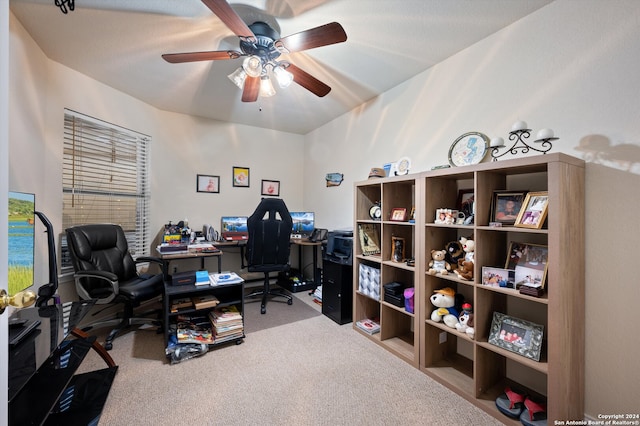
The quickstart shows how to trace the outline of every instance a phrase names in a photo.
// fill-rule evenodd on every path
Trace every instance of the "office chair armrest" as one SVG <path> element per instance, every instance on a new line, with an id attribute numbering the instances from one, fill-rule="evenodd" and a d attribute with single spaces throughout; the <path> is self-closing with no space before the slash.
<path id="1" fill-rule="evenodd" d="M 147 263 L 147 262 L 151 263 L 155 263 L 159 265 L 164 265 L 164 261 L 161 258 L 149 256 L 142 256 L 135 259 L 135 263 L 137 264 L 142 263 Z"/>
<path id="2" fill-rule="evenodd" d="M 97 299 L 97 304 L 106 304 L 112 302 L 119 293 L 118 277 L 112 273 L 104 271 L 96 271 L 80 271 L 75 273 L 74 276 L 77 293 L 82 300 L 86 300 L 95 299 L 84 286 L 82 282 L 83 278 L 92 278 L 106 281 L 111 286 L 112 292 L 106 297 Z"/>

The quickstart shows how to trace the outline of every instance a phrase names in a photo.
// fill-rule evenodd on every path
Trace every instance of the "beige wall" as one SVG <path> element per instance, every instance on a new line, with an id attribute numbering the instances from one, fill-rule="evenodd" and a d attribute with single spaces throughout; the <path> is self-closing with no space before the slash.
<path id="1" fill-rule="evenodd" d="M 560 136 L 553 149 L 581 157 L 583 152 L 575 149 L 589 140 L 609 143 L 598 160 L 587 158 L 587 205 L 586 292 L 586 311 L 586 415 L 636 413 L 640 387 L 637 339 L 626 337 L 635 323 L 632 319 L 639 292 L 631 269 L 630 243 L 639 235 L 631 212 L 640 211 L 636 188 L 640 186 L 639 98 L 640 38 L 640 3 L 633 0 L 593 1 L 559 0 L 493 35 L 306 136 L 302 136 L 199 119 L 160 111 L 47 59 L 12 15 L 10 22 L 9 189 L 37 192 L 38 208 L 46 212 L 57 230 L 60 226 L 60 153 L 63 108 L 67 107 L 147 134 L 152 137 L 152 226 L 157 229 L 168 220 L 189 219 L 191 225 L 219 221 L 219 215 L 251 211 L 259 198 L 259 179 L 281 180 L 282 194 L 292 210 L 303 209 L 316 211 L 318 225 L 332 229 L 352 226 L 352 182 L 366 178 L 369 168 L 403 156 L 411 156 L 415 172 L 446 163 L 448 148 L 457 136 L 471 130 L 505 138 L 514 120 L 526 120 L 534 130 L 550 126 Z M 221 175 L 221 195 L 195 193 L 196 173 Z M 251 189 L 231 188 L 230 175 L 232 165 L 251 167 Z M 326 188 L 323 176 L 330 172 L 343 172 L 346 180 L 340 187 Z M 43 236 L 39 264 L 46 265 Z M 37 275 L 46 280 L 45 269 Z M 287 152 L 280 160 L 276 152 Z M 300 163 L 290 161 L 299 154 Z M 625 149 L 619 162 L 616 156 Z"/>

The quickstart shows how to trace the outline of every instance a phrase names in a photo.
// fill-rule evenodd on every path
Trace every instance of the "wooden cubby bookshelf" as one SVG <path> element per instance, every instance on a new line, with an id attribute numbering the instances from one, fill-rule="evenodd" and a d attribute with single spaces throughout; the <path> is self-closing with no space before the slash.
<path id="1" fill-rule="evenodd" d="M 462 167 L 434 170 L 412 175 L 374 179 L 355 183 L 354 321 L 373 316 L 380 317 L 381 332 L 368 337 L 505 423 L 521 424 L 499 413 L 494 401 L 508 385 L 547 400 L 548 419 L 582 419 L 584 415 L 584 242 L 585 238 L 584 203 L 584 161 L 561 153 L 554 153 Z M 482 286 L 481 273 L 483 266 L 504 267 L 510 242 L 544 245 L 549 249 L 545 293 L 540 297 L 526 296 L 512 289 Z M 490 211 L 495 190 L 549 191 L 548 215 L 542 230 L 510 226 L 490 227 Z M 544 330 L 541 360 L 536 361 L 488 343 L 494 311 L 542 325 Z M 473 281 L 460 280 L 453 274 L 443 276 L 427 274 L 431 249 L 444 249 L 446 242 L 469 236 L 476 242 Z M 436 290 L 449 286 L 473 305 L 475 334 L 472 338 L 430 318 L 433 308 L 428 297 Z M 411 314 L 384 301 L 384 290 L 380 289 L 381 301 L 358 292 L 359 267 L 361 263 L 380 268 L 380 286 L 395 280 L 415 288 L 415 312 Z M 467 225 L 446 225 L 434 223 L 436 208 L 456 208 L 458 194 L 461 189 L 474 189 L 475 213 L 474 223 Z M 362 256 L 356 228 L 362 223 L 372 223 L 379 228 L 382 253 L 378 256 Z M 393 235 L 405 237 L 407 257 L 415 256 L 415 267 L 391 261 L 391 239 Z M 409 209 L 416 207 L 415 224 L 388 221 L 392 208 L 403 207 Z M 368 213 L 374 202 L 381 202 L 382 221 L 371 220 Z"/>

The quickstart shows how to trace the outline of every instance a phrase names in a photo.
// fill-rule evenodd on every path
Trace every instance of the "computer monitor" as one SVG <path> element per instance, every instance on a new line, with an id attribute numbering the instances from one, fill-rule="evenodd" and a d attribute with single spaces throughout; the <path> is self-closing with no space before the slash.
<path id="1" fill-rule="evenodd" d="M 223 216 L 221 219 L 221 232 L 248 232 L 247 223 L 248 216 Z"/>
<path id="2" fill-rule="evenodd" d="M 315 227 L 315 217 L 314 212 L 290 212 L 293 221 L 292 234 L 294 235 L 309 236 L 313 231 Z"/>
<path id="3" fill-rule="evenodd" d="M 11 296 L 29 287 L 34 284 L 34 270 L 35 236 L 34 232 L 35 220 L 35 194 L 16 192 L 9 192 L 8 208 L 8 291 Z"/>

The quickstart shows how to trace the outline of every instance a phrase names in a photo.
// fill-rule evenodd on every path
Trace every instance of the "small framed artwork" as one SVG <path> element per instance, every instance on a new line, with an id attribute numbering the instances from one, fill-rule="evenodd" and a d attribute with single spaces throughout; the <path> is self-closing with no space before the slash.
<path id="1" fill-rule="evenodd" d="M 527 191 L 494 191 L 491 209 L 491 221 L 500 223 L 503 225 L 514 225 L 524 202 Z"/>
<path id="2" fill-rule="evenodd" d="M 250 169 L 245 167 L 238 167 L 234 166 L 232 172 L 233 183 L 233 187 L 250 187 Z"/>
<path id="3" fill-rule="evenodd" d="M 528 193 L 514 225 L 518 227 L 538 229 L 542 228 L 543 223 L 546 218 L 548 209 L 548 191 L 543 191 L 541 192 L 532 192 Z"/>
<path id="4" fill-rule="evenodd" d="M 544 288 L 547 274 L 548 256 L 548 247 L 543 245 L 531 244 L 527 243 L 511 242 L 509 248 L 505 269 L 515 270 L 515 283 L 517 288 L 523 285 Z"/>
<path id="5" fill-rule="evenodd" d="M 261 195 L 266 196 L 279 196 L 280 188 L 280 181 L 268 180 L 262 180 L 261 187 Z"/>
<path id="6" fill-rule="evenodd" d="M 494 312 L 488 342 L 494 345 L 536 361 L 540 360 L 543 338 L 543 326 L 527 321 L 515 318 L 498 312 Z"/>
<path id="7" fill-rule="evenodd" d="M 398 221 L 402 222 L 406 220 L 407 209 L 405 208 L 393 208 L 391 212 L 390 219 L 392 221 Z"/>
<path id="8" fill-rule="evenodd" d="M 482 284 L 487 286 L 494 287 L 506 288 L 515 289 L 515 271 L 513 270 L 491 267 L 482 266 Z"/>
<path id="9" fill-rule="evenodd" d="M 207 175 L 203 175 L 197 174 L 197 192 L 215 193 L 219 193 L 220 176 Z"/>
<path id="10" fill-rule="evenodd" d="M 392 259 L 390 259 L 394 262 L 403 262 L 405 258 L 405 239 L 400 237 L 392 236 Z"/>

